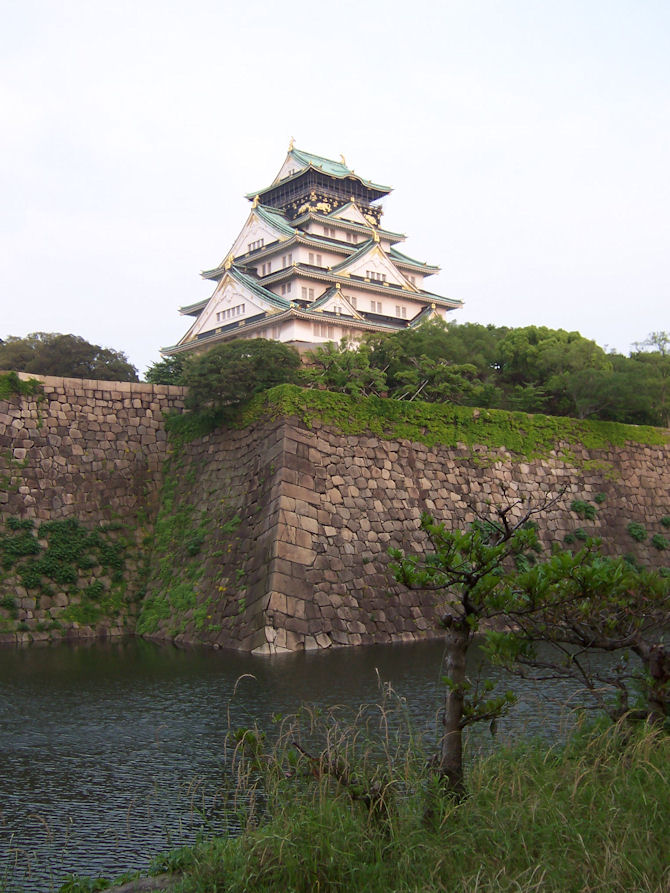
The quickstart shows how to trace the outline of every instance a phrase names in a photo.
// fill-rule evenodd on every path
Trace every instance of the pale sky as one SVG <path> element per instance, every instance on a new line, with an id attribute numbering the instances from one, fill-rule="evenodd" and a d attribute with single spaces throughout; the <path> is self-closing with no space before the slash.
<path id="1" fill-rule="evenodd" d="M 304 4 L 221 0 L 27 0 L 5 1 L 1 20 L 0 137 L 0 337 L 43 331 L 70 332 L 125 352 L 141 372 L 189 328 L 177 308 L 210 295 L 213 286 L 198 275 L 223 260 L 249 213 L 244 194 L 269 184 L 282 163 L 292 135 L 298 148 L 347 161 L 361 176 L 395 187 L 385 202 L 384 225 L 409 236 L 400 250 L 443 268 L 425 286 L 466 303 L 452 318 L 498 325 L 543 325 L 577 331 L 623 353 L 654 330 L 670 329 L 670 8 L 668 0 L 420 0 L 367 0 Z"/>

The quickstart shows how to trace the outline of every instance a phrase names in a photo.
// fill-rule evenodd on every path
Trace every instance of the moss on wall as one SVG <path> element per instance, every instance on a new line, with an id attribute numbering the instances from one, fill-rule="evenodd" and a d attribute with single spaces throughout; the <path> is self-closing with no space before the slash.
<path id="1" fill-rule="evenodd" d="M 508 450 L 513 458 L 529 460 L 546 456 L 554 450 L 569 462 L 573 459 L 570 446 L 579 446 L 590 450 L 624 446 L 628 442 L 647 445 L 663 445 L 670 442 L 670 431 L 646 426 L 633 426 L 610 422 L 582 420 L 491 409 L 476 409 L 460 405 L 402 401 L 373 397 L 356 398 L 326 391 L 302 389 L 293 385 L 281 385 L 257 396 L 234 420 L 234 427 L 244 427 L 265 415 L 272 417 L 295 416 L 310 428 L 317 420 L 346 434 L 355 435 L 370 433 L 388 440 L 406 439 L 432 446 L 439 444 L 454 447 L 460 444 Z"/>
<path id="2" fill-rule="evenodd" d="M 0 527 L 0 586 L 5 594 L 0 605 L 0 633 L 10 633 L 30 630 L 60 634 L 72 627 L 126 626 L 128 622 L 127 571 L 126 565 L 129 554 L 134 556 L 134 539 L 132 529 L 119 522 L 100 524 L 90 530 L 74 518 L 37 523 L 31 519 L 8 517 Z"/>

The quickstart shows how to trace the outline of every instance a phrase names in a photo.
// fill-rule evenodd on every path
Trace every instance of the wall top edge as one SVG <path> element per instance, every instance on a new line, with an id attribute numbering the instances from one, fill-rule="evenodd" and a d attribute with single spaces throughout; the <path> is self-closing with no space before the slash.
<path id="1" fill-rule="evenodd" d="M 46 386 L 57 387 L 83 388 L 87 390 L 105 390 L 137 394 L 148 394 L 172 396 L 186 396 L 187 388 L 183 386 L 155 384 L 140 382 L 125 382 L 96 379 L 86 379 L 51 376 L 46 376 L 34 373 L 18 372 L 18 377 L 22 380 L 36 379 Z"/>

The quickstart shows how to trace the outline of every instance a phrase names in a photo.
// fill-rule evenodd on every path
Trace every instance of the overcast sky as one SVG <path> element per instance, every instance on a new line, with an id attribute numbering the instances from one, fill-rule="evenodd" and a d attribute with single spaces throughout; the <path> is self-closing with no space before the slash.
<path id="1" fill-rule="evenodd" d="M 208 296 L 212 286 L 198 275 L 223 260 L 249 212 L 244 194 L 270 183 L 283 161 L 291 135 L 299 148 L 337 158 L 341 152 L 360 175 L 395 187 L 385 202 L 384 225 L 409 236 L 401 250 L 443 268 L 427 287 L 466 302 L 454 319 L 513 326 L 538 324 L 578 331 L 624 353 L 651 332 L 670 328 L 670 3 L 666 0 L 435 0 L 309 3 L 145 0 L 23 0 L 4 4 L 0 37 L 2 75 L 0 89 L 0 337 L 43 331 L 70 332 L 125 352 L 141 373 L 187 330 L 189 318 L 179 316 L 178 307 Z"/>

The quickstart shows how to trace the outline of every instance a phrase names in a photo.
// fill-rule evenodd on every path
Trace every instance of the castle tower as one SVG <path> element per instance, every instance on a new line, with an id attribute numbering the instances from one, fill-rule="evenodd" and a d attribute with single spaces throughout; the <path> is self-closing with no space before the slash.
<path id="1" fill-rule="evenodd" d="M 368 332 L 391 332 L 416 325 L 430 317 L 444 318 L 449 311 L 460 307 L 462 302 L 425 291 L 424 280 L 440 268 L 411 258 L 396 249 L 406 236 L 383 228 L 380 202 L 392 189 L 364 179 L 347 166 L 344 157 L 338 162 L 296 149 L 292 140 L 286 158 L 271 185 L 245 196 L 252 202 L 249 216 L 222 263 L 201 275 L 216 284 L 210 298 L 181 308 L 181 313 L 195 318 L 190 328 L 177 345 L 162 350 L 164 356 L 199 351 L 233 338 L 267 338 L 290 343 L 303 350 L 328 341 L 359 340 Z"/>

